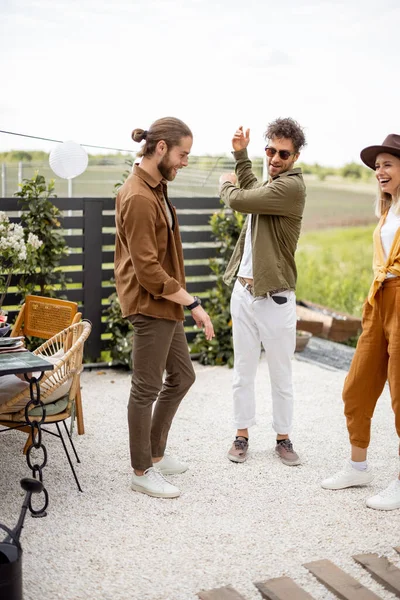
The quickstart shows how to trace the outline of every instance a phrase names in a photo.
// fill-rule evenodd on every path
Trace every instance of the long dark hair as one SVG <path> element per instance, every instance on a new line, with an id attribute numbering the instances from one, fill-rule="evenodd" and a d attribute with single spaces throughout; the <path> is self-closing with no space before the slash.
<path id="1" fill-rule="evenodd" d="M 182 121 L 173 117 L 166 117 L 157 120 L 150 126 L 149 130 L 145 130 L 138 128 L 134 129 L 132 133 L 132 139 L 136 142 L 146 141 L 139 151 L 137 156 L 147 157 L 153 155 L 159 141 L 163 140 L 169 148 L 179 145 L 182 137 L 194 137 L 189 127 Z"/>

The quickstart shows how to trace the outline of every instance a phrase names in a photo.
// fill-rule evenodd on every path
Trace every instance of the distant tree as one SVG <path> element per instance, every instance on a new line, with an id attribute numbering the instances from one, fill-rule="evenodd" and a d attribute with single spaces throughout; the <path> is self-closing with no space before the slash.
<path id="1" fill-rule="evenodd" d="M 344 178 L 361 179 L 363 175 L 363 173 L 364 167 L 358 163 L 352 162 L 353 163 L 348 163 L 341 168 L 340 173 Z"/>
<path id="2" fill-rule="evenodd" d="M 15 160 L 29 162 L 32 160 L 32 155 L 29 153 L 25 151 L 13 151 L 13 160 Z"/>

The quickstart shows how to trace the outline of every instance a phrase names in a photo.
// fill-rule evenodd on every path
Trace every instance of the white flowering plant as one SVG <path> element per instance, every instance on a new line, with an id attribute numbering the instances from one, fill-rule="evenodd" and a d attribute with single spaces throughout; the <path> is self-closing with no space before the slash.
<path id="1" fill-rule="evenodd" d="M 22 274 L 34 270 L 35 266 L 35 260 L 38 249 L 42 246 L 43 242 L 35 235 L 31 233 L 27 233 L 21 225 L 11 222 L 8 216 L 4 212 L 0 211 L 0 327 L 6 322 L 6 317 L 2 308 L 3 303 L 14 274 Z"/>

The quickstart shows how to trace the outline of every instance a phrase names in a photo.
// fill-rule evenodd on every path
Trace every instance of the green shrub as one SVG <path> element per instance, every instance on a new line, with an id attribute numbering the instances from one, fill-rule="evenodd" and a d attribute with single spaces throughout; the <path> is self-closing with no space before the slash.
<path id="1" fill-rule="evenodd" d="M 106 332 L 112 335 L 108 340 L 105 348 L 110 352 L 110 356 L 114 364 L 118 364 L 126 367 L 132 370 L 132 355 L 133 326 L 128 320 L 122 317 L 121 308 L 117 294 L 114 292 L 109 298 L 110 305 L 103 311 L 107 318 Z"/>
<path id="2" fill-rule="evenodd" d="M 67 279 L 60 266 L 61 259 L 68 254 L 69 250 L 61 231 L 60 217 L 62 217 L 61 211 L 51 202 L 50 198 L 56 198 L 54 180 L 50 180 L 48 184 L 43 176 L 36 172 L 32 179 L 24 179 L 19 191 L 13 195 L 19 197 L 19 205 L 22 212 L 20 220 L 23 227 L 27 231 L 36 235 L 43 243 L 36 254 L 34 263 L 25 275 L 21 276 L 18 285 L 18 290 L 23 297 L 27 294 L 37 294 L 50 297 L 56 297 L 56 289 L 66 290 Z"/>
<path id="3" fill-rule="evenodd" d="M 220 243 L 219 256 L 215 259 L 210 259 L 210 267 L 217 277 L 215 287 L 210 291 L 209 298 L 204 307 L 208 313 L 213 323 L 215 334 L 215 338 L 209 342 L 205 337 L 204 332 L 199 332 L 196 337 L 191 348 L 192 353 L 199 353 L 199 359 L 202 364 L 217 365 L 228 364 L 231 368 L 233 364 L 232 323 L 230 311 L 230 299 L 233 285 L 227 286 L 222 279 L 228 263 L 240 233 L 244 220 L 243 215 L 224 208 L 212 216 L 210 220 L 213 238 Z"/>

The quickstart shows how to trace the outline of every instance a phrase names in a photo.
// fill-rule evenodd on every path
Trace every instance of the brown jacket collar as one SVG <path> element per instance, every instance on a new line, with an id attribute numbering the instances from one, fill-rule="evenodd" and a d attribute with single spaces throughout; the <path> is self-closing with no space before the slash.
<path id="1" fill-rule="evenodd" d="M 134 174 L 140 178 L 147 183 L 150 187 L 155 188 L 161 183 L 166 184 L 166 182 L 160 174 L 159 178 L 155 178 L 137 164 L 135 164 L 134 167 Z"/>

